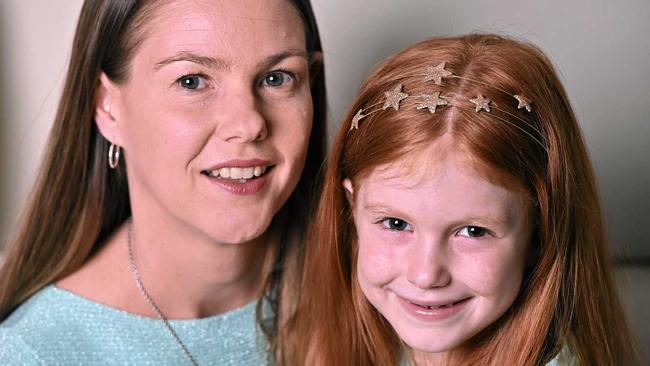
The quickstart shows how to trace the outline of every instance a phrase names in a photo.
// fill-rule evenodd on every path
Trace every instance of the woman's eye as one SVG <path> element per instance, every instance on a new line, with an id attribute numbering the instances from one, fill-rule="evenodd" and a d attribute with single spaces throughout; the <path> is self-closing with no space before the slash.
<path id="1" fill-rule="evenodd" d="M 396 231 L 410 231 L 412 230 L 411 225 L 407 222 L 403 220 L 396 218 L 386 218 L 381 222 L 385 228 Z"/>
<path id="2" fill-rule="evenodd" d="M 186 89 L 193 90 L 197 90 L 202 89 L 205 85 L 205 78 L 201 76 L 195 75 L 187 75 L 189 76 L 185 76 L 181 77 L 178 81 L 178 84 L 182 87 Z"/>
<path id="3" fill-rule="evenodd" d="M 290 73 L 283 71 L 275 71 L 270 73 L 265 76 L 262 82 L 264 86 L 276 87 L 280 87 L 291 81 L 293 77 Z"/>
<path id="4" fill-rule="evenodd" d="M 487 233 L 487 229 L 481 227 L 475 226 L 465 226 L 467 227 L 463 227 L 459 232 L 458 235 L 467 237 L 472 238 L 477 238 L 485 236 L 488 232 Z"/>

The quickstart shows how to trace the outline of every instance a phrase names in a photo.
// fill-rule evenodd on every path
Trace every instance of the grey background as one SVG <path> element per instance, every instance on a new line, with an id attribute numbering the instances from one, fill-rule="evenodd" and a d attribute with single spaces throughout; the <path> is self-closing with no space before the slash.
<path id="1" fill-rule="evenodd" d="M 650 319 L 650 239 L 643 229 L 650 227 L 650 62 L 650 0 L 605 1 L 515 0 L 487 1 L 453 0 L 312 0 L 318 19 L 324 47 L 332 126 L 330 133 L 334 132 L 364 77 L 381 59 L 416 42 L 433 36 L 454 35 L 475 31 L 501 33 L 532 41 L 541 47 L 553 61 L 562 78 L 584 131 L 599 180 L 613 250 L 616 255 L 618 280 L 633 323 L 639 331 L 645 353 L 650 349 L 650 333 L 644 326 Z M 0 0 L 0 243 L 5 241 L 14 228 L 17 216 L 29 192 L 42 155 L 42 148 L 54 115 L 81 0 Z"/>

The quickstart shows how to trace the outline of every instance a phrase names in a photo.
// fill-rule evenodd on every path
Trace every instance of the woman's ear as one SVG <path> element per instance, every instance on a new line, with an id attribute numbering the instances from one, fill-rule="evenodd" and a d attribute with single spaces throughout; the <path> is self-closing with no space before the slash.
<path id="1" fill-rule="evenodd" d="M 353 206 L 354 198 L 354 188 L 351 180 L 347 178 L 342 181 L 342 185 L 344 189 L 346 197 L 347 200 L 350 206 Z"/>
<path id="2" fill-rule="evenodd" d="M 104 72 L 101 72 L 98 84 L 95 91 L 95 122 L 101 134 L 110 142 L 123 147 L 120 126 L 116 117 L 117 113 L 118 90 L 114 84 L 107 76 Z"/>

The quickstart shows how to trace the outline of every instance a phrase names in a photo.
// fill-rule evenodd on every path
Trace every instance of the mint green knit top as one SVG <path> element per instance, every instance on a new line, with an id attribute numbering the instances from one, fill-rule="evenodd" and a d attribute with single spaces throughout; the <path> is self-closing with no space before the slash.
<path id="1" fill-rule="evenodd" d="M 162 321 L 132 314 L 103 305 L 50 285 L 41 290 L 20 306 L 0 325 L 0 365 L 6 366 L 13 365 L 27 366 L 32 365 L 191 365 L 188 358 L 164 326 Z M 200 365 L 266 365 L 268 343 L 257 325 L 255 312 L 256 301 L 223 314 L 201 319 L 170 321 L 171 325 Z"/>

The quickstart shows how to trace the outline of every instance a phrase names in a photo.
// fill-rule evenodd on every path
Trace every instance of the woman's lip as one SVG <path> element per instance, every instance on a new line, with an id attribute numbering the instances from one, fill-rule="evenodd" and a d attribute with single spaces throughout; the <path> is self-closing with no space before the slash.
<path id="1" fill-rule="evenodd" d="M 464 308 L 471 298 L 470 296 L 456 301 L 421 302 L 416 300 L 410 300 L 397 295 L 398 300 L 402 308 L 411 316 L 419 320 L 429 322 L 445 320 L 460 312 Z"/>
<path id="2" fill-rule="evenodd" d="M 269 161 L 264 159 L 231 159 L 233 160 L 224 161 L 204 170 L 205 171 L 212 171 L 227 167 L 230 168 L 234 167 L 237 168 L 242 168 L 260 166 L 270 166 L 273 164 Z"/>
<path id="3" fill-rule="evenodd" d="M 241 183 L 236 180 L 213 177 L 205 175 L 209 182 L 230 193 L 241 196 L 245 196 L 255 194 L 264 188 L 269 179 L 269 170 L 264 175 L 250 179 L 246 179 L 245 183 Z"/>

